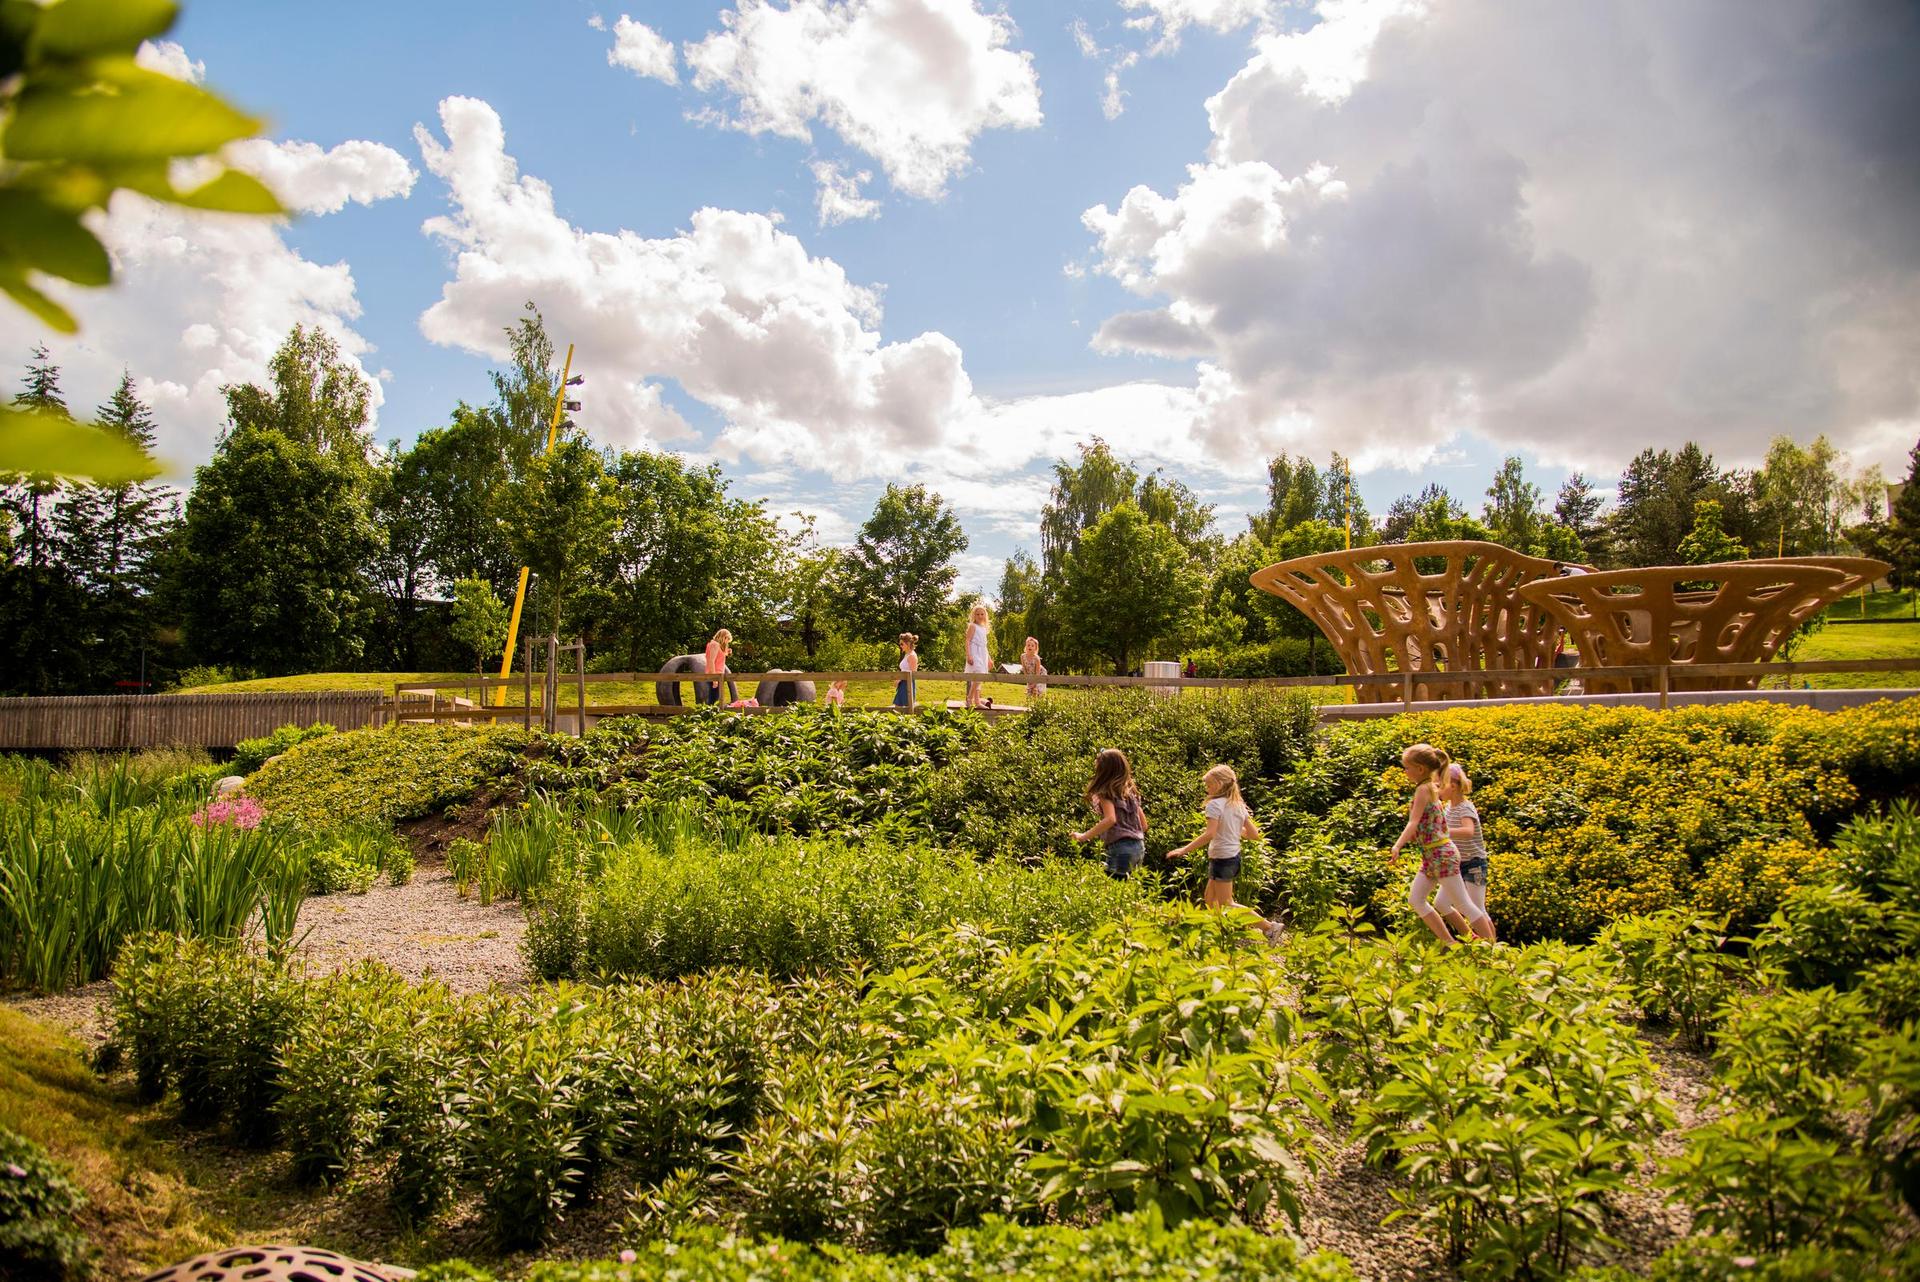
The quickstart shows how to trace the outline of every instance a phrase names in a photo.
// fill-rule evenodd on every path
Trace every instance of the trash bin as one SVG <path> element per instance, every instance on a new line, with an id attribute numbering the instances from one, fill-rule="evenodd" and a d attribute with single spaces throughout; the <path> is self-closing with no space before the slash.
<path id="1" fill-rule="evenodd" d="M 1181 665 L 1176 661 L 1153 661 L 1142 664 L 1142 676 L 1149 677 L 1179 678 L 1182 673 Z M 1148 686 L 1148 690 L 1160 697 L 1173 697 L 1179 693 L 1179 688 L 1175 686 Z"/>

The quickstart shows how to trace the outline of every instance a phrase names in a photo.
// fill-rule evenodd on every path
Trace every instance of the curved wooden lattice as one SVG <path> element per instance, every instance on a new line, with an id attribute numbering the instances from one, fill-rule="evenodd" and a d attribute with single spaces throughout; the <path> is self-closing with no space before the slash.
<path id="1" fill-rule="evenodd" d="M 270 1245 L 266 1246 L 242 1246 L 204 1254 L 148 1275 L 144 1282 L 402 1282 L 415 1276 L 412 1270 L 366 1264 L 323 1249 L 302 1246 Z"/>
<path id="2" fill-rule="evenodd" d="M 1551 614 L 1574 638 L 1586 667 L 1661 665 L 1679 668 L 1695 664 L 1762 662 L 1772 658 L 1782 642 L 1807 617 L 1889 570 L 1884 563 L 1864 558 L 1814 558 L 1810 557 L 1605 571 L 1520 585 L 1519 596 Z M 1676 672 L 1669 683 L 1675 689 L 1753 689 L 1758 677 L 1692 677 Z M 1655 689 L 1653 678 L 1588 678 L 1588 693 L 1619 693 Z"/>
<path id="3" fill-rule="evenodd" d="M 1253 585 L 1289 601 L 1315 622 L 1352 673 L 1420 672 L 1433 674 L 1415 680 L 1415 699 L 1446 699 L 1544 694 L 1552 692 L 1551 662 L 1558 627 L 1545 609 L 1516 595 L 1520 587 L 1557 574 L 1557 563 L 1482 541 L 1462 540 L 1373 546 L 1297 558 L 1266 567 L 1250 576 Z M 1482 683 L 1445 679 L 1445 671 L 1541 668 L 1542 678 Z M 1362 702 L 1398 701 L 1403 692 L 1388 686 L 1361 686 L 1355 696 Z"/>

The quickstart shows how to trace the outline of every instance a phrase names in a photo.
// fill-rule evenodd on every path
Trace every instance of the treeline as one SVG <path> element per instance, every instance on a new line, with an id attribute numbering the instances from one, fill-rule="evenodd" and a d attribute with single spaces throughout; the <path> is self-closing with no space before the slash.
<path id="1" fill-rule="evenodd" d="M 726 626 L 736 637 L 735 669 L 892 667 L 897 633 L 918 632 L 926 667 L 958 668 L 969 596 L 955 591 L 967 537 L 950 505 L 925 485 L 888 485 L 850 547 L 824 547 L 805 524 L 785 525 L 763 502 L 732 497 L 721 471 L 664 453 L 596 449 L 563 409 L 556 448 L 545 450 L 561 383 L 542 321 L 532 305 L 506 333 L 510 355 L 485 406 L 463 404 L 409 446 L 377 446 L 367 428 L 372 389 L 326 334 L 295 327 L 270 363 L 268 382 L 226 388 L 227 423 L 188 493 L 152 481 L 95 487 L 46 476 L 0 477 L 0 690 L 12 694 L 90 693 L 327 670 L 450 671 L 497 663 L 521 565 L 533 570 L 523 633 L 584 638 L 598 670 L 652 670 Z M 1641 453 L 1626 470 L 1610 508 L 1578 473 L 1549 501 L 1515 457 L 1503 460 L 1476 514 L 1439 484 L 1398 499 L 1375 520 L 1337 453 L 1326 468 L 1284 454 L 1269 462 L 1266 504 L 1230 537 L 1193 490 L 1159 472 L 1144 473 L 1097 439 L 1055 466 L 1036 558 L 1022 551 L 1006 562 L 993 601 L 993 659 L 1012 662 L 1031 634 L 1051 670 L 1131 670 L 1148 658 L 1192 657 L 1205 675 L 1281 675 L 1334 670 L 1332 657 L 1303 615 L 1248 584 L 1248 574 L 1274 561 L 1355 544 L 1478 537 L 1553 559 L 1626 566 L 1860 550 L 1893 559 L 1905 584 L 1920 571 L 1920 484 L 1911 483 L 1888 514 L 1878 472 L 1854 476 L 1824 437 L 1805 447 L 1781 437 L 1758 470 L 1722 470 L 1699 446 Z M 128 374 L 91 420 L 145 451 L 153 448 L 154 421 Z M 58 369 L 38 350 L 14 403 L 70 416 Z"/>

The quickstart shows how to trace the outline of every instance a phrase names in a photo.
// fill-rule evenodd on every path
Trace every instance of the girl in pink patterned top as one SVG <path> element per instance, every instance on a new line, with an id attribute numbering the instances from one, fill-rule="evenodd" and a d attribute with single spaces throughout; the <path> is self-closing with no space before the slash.
<path id="1" fill-rule="evenodd" d="M 1423 850 L 1421 869 L 1414 879 L 1409 896 L 1409 906 L 1441 943 L 1451 946 L 1457 942 L 1440 915 L 1442 907 L 1458 913 L 1475 935 L 1488 940 L 1492 938 L 1492 923 L 1466 893 L 1460 877 L 1460 854 L 1449 833 L 1445 803 L 1440 792 L 1452 761 L 1446 752 L 1423 742 L 1408 747 L 1402 755 L 1403 770 L 1416 786 L 1406 826 L 1391 850 L 1390 862 L 1396 861 L 1408 842 L 1416 842 Z"/>

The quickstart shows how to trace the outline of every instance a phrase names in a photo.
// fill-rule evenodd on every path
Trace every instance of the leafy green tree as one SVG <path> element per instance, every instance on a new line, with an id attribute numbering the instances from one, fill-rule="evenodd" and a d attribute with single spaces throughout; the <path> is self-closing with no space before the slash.
<path id="1" fill-rule="evenodd" d="M 1749 555 L 1747 547 L 1725 532 L 1722 526 L 1723 516 L 1721 504 L 1717 500 L 1703 499 L 1696 503 L 1693 528 L 1680 544 L 1679 553 L 1683 564 L 1704 565 L 1745 559 Z"/>
<path id="2" fill-rule="evenodd" d="M 592 574 L 619 518 L 618 504 L 599 453 L 581 439 L 560 442 L 552 453 L 533 459 L 524 477 L 508 485 L 503 509 L 507 535 L 517 557 L 538 578 L 542 609 L 539 613 L 555 636 L 560 633 L 576 594 Z"/>
<path id="3" fill-rule="evenodd" d="M 560 372 L 554 364 L 554 345 L 545 328 L 543 317 L 532 300 L 524 305 L 525 314 L 505 330 L 509 353 L 508 367 L 489 373 L 495 390 L 494 410 L 507 443 L 507 466 L 516 479 L 523 475 L 533 459 L 545 451 L 555 402 L 560 390 Z M 581 435 L 569 420 L 563 420 L 560 435 L 570 437 Z"/>
<path id="4" fill-rule="evenodd" d="M 1676 451 L 1645 449 L 1629 463 L 1618 484 L 1615 507 L 1608 517 L 1608 540 L 1613 558 L 1623 566 L 1671 565 L 1677 563 L 1680 544 L 1692 527 L 1696 503 L 1703 498 L 1717 499 L 1728 506 L 1733 478 L 1717 470 L 1712 458 L 1691 441 Z M 1727 521 L 1729 528 L 1739 529 L 1733 521 Z"/>
<path id="5" fill-rule="evenodd" d="M 1130 501 L 1107 512 L 1082 534 L 1067 561 L 1060 607 L 1064 628 L 1078 648 L 1109 660 L 1118 672 L 1129 671 L 1155 641 L 1175 635 L 1200 606 L 1203 585 L 1186 550 L 1167 527 L 1152 521 Z"/>
<path id="6" fill-rule="evenodd" d="M 4 510 L 10 529 L 10 542 L 20 563 L 36 573 L 50 569 L 57 558 L 54 523 L 54 505 L 60 490 L 59 478 L 50 471 L 0 476 L 0 509 Z M 61 373 L 44 346 L 37 346 L 26 372 L 23 389 L 13 399 L 13 407 L 59 421 L 70 421 L 70 416 L 60 385 Z"/>
<path id="7" fill-rule="evenodd" d="M 0 659 L 6 666 L 0 688 L 35 695 L 58 693 L 86 682 L 88 605 L 64 558 L 58 514 L 61 483 L 55 475 L 43 472 L 0 477 L 0 508 L 9 532 L 7 563 L 0 570 Z M 21 391 L 14 399 L 14 406 L 47 422 L 64 423 L 70 420 L 60 385 L 60 371 L 42 347 L 36 348 Z"/>
<path id="8" fill-rule="evenodd" d="M 902 486 L 890 483 L 841 561 L 840 588 L 844 613 L 856 638 L 872 642 L 888 642 L 905 630 L 931 638 L 950 625 L 955 612 L 952 596 L 958 573 L 953 560 L 969 546 L 957 516 L 941 496 L 922 485 Z"/>
<path id="9" fill-rule="evenodd" d="M 1539 487 L 1525 479 L 1523 460 L 1515 456 L 1508 456 L 1503 461 L 1487 491 L 1487 501 L 1481 518 L 1496 542 L 1523 553 L 1529 553 L 1540 540 L 1543 500 Z"/>
<path id="10" fill-rule="evenodd" d="M 376 624 L 389 664 L 404 671 L 417 669 L 419 602 L 434 578 L 431 564 L 432 480 L 427 471 L 433 460 L 432 453 L 417 449 L 403 450 L 393 441 L 386 455 L 371 470 L 368 495 L 374 542 L 369 571 L 381 604 Z"/>
<path id="11" fill-rule="evenodd" d="M 1568 476 L 1559 489 L 1553 509 L 1554 521 L 1569 530 L 1586 555 L 1602 557 L 1604 525 L 1600 519 L 1602 501 L 1582 472 L 1576 471 Z"/>
<path id="12" fill-rule="evenodd" d="M 501 497 L 512 478 L 506 432 L 499 416 L 491 408 L 456 405 L 450 424 L 422 432 L 409 453 L 417 461 L 424 484 L 427 556 L 441 581 L 474 577 L 485 578 L 501 596 L 514 591 L 519 566 L 497 511 Z"/>
<path id="13" fill-rule="evenodd" d="M 1391 504 L 1380 532 L 1382 541 L 1392 543 L 1413 541 L 1412 530 L 1424 517 L 1431 525 L 1435 512 L 1441 521 L 1455 520 L 1465 516 L 1465 509 L 1456 501 L 1445 487 L 1437 483 L 1429 483 L 1416 495 L 1402 495 Z"/>
<path id="14" fill-rule="evenodd" d="M 815 547 L 796 554 L 792 576 L 792 609 L 801 647 L 810 664 L 833 631 L 834 583 L 839 570 L 840 549 Z"/>
<path id="15" fill-rule="evenodd" d="M 1041 569 L 1025 551 L 1017 551 L 1004 564 L 994 602 L 992 632 L 993 654 L 1011 662 L 1022 652 L 1026 636 L 1033 635 L 1042 642 L 1042 654 L 1049 638 L 1043 638 L 1029 626 L 1029 612 L 1040 600 L 1044 592 Z"/>
<path id="16" fill-rule="evenodd" d="M 362 659 L 368 615 L 363 569 L 376 545 L 365 502 L 365 466 L 360 459 L 326 452 L 272 429 L 232 431 L 200 470 L 186 506 L 181 549 L 171 568 L 188 647 L 198 662 L 246 667 L 271 675 L 344 668 Z"/>
<path id="17" fill-rule="evenodd" d="M 1297 460 L 1283 451 L 1268 461 L 1268 501 L 1266 509 L 1248 516 L 1250 530 L 1263 544 L 1271 544 L 1280 534 L 1303 522 L 1319 518 L 1326 499 L 1326 488 L 1316 467 L 1304 455 Z"/>
<path id="18" fill-rule="evenodd" d="M 760 503 L 733 499 L 718 466 L 692 467 L 672 454 L 640 451 L 624 453 L 614 460 L 609 478 L 616 519 L 598 562 L 597 578 L 606 591 L 602 617 L 596 621 L 595 641 L 620 648 L 624 664 L 634 670 L 653 670 L 674 654 L 696 647 L 722 625 L 732 630 L 741 649 L 751 652 L 770 645 L 793 588 L 794 541 Z"/>
<path id="19" fill-rule="evenodd" d="M 1888 535 L 1885 545 L 1885 557 L 1894 567 L 1895 582 L 1906 588 L 1920 587 L 1920 441 L 1909 452 L 1909 470 L 1902 486 L 1890 506 L 1887 521 Z"/>
<path id="20" fill-rule="evenodd" d="M 254 384 L 240 384 L 224 389 L 233 431 L 274 430 L 319 452 L 360 461 L 367 456 L 368 441 L 364 432 L 371 410 L 371 388 L 362 372 L 343 355 L 336 340 L 323 330 L 295 325 L 269 363 L 270 390 Z"/>
<path id="21" fill-rule="evenodd" d="M 504 642 L 509 620 L 508 606 L 494 590 L 490 582 L 482 578 L 465 578 L 452 582 L 453 602 L 450 614 L 449 634 L 454 642 L 474 655 L 476 670 L 482 672 L 489 658 L 499 653 Z"/>

